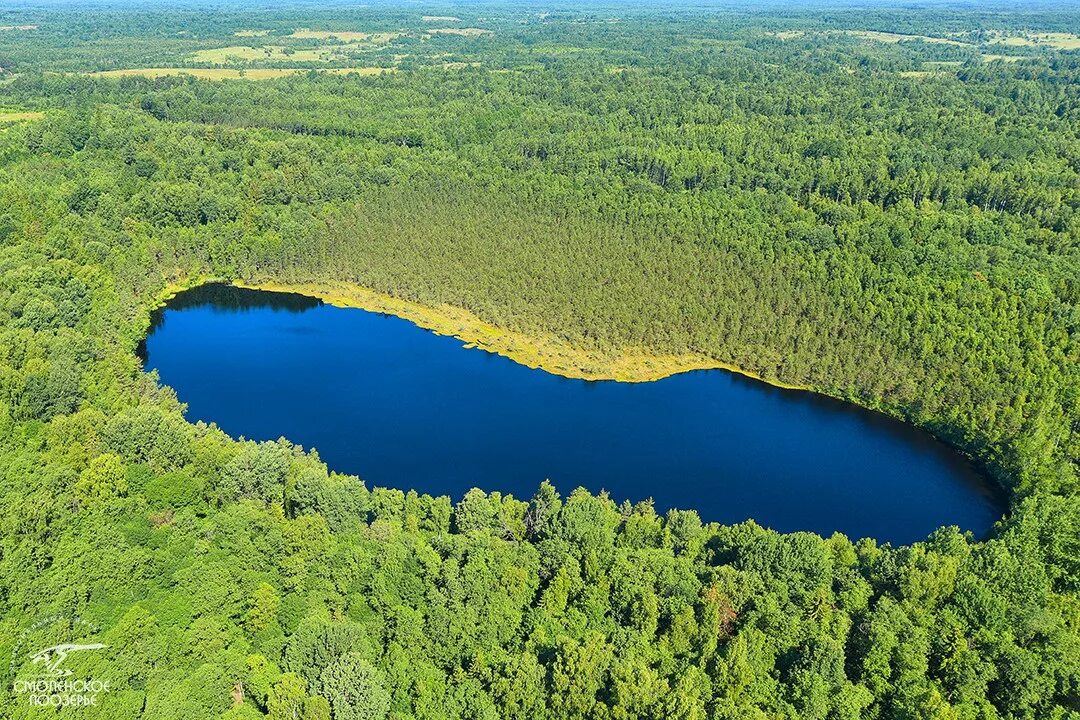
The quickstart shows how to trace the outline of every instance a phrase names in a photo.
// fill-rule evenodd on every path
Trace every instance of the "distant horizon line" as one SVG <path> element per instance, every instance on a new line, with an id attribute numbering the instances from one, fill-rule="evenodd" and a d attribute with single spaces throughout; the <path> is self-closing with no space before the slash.
<path id="1" fill-rule="evenodd" d="M 663 0 L 656 2 L 636 2 L 632 0 L 563 0 L 557 4 L 544 0 L 441 0 L 429 3 L 416 0 L 367 0 L 360 2 L 349 0 L 261 0 L 256 7 L 240 0 L 77 0 L 9 0 L 4 13 L 44 10 L 91 8 L 103 10 L 190 11 L 209 9 L 236 11 L 251 14 L 289 9 L 335 10 L 362 9 L 414 10 L 423 13 L 472 7 L 480 8 L 509 7 L 516 9 L 548 9 L 556 12 L 580 9 L 659 10 L 672 11 L 732 10 L 750 13 L 787 8 L 793 10 L 812 11 L 869 8 L 890 10 L 899 14 L 916 13 L 923 10 L 951 9 L 975 13 L 999 13 L 1010 14 L 1033 11 L 1080 11 L 1080 5 L 1069 0 L 991 0 L 980 2 L 973 0 L 910 0 L 899 5 L 889 0 L 690 0 Z"/>

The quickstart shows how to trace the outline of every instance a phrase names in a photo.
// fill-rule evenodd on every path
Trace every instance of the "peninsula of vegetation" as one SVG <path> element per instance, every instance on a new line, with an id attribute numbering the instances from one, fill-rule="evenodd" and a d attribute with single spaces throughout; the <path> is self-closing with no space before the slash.
<path id="1" fill-rule="evenodd" d="M 438 334 L 452 336 L 463 341 L 466 345 L 509 358 L 525 366 L 569 378 L 591 380 L 614 380 L 622 382 L 643 382 L 656 380 L 678 373 L 702 369 L 723 369 L 761 380 L 759 376 L 703 355 L 660 355 L 642 351 L 616 350 L 610 354 L 575 347 L 560 338 L 530 335 L 493 326 L 466 310 L 446 305 L 432 307 L 394 297 L 356 284 L 307 283 L 296 285 L 283 285 L 271 282 L 255 283 L 236 282 L 238 286 L 271 291 L 292 292 L 310 296 L 340 307 L 350 307 L 397 316 Z M 771 384 L 790 389 L 805 389 L 772 380 Z"/>

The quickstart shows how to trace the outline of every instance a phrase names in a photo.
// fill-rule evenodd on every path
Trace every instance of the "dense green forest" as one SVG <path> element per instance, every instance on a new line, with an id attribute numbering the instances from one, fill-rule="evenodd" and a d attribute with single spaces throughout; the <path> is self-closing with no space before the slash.
<path id="1" fill-rule="evenodd" d="M 1067 7 L 893 10 L 877 7 L 657 10 L 598 5 L 565 10 L 486 4 L 431 7 L 229 9 L 65 6 L 0 10 L 0 717 L 365 719 L 1080 718 L 1080 36 L 1080 13 Z M 369 487 L 288 442 L 235 441 L 213 426 L 189 424 L 174 393 L 143 372 L 135 350 L 167 288 L 209 277 L 289 284 L 335 279 L 414 301 L 463 307 L 491 324 L 604 352 L 701 353 L 780 382 L 802 385 L 907 419 L 964 451 L 1011 494 L 1010 514 L 984 539 L 944 527 L 913 546 L 703 523 L 691 507 L 658 515 L 652 506 L 543 484 L 531 499 L 473 492 L 457 499 Z M 90 707 L 35 708 L 20 683 L 36 671 L 31 652 L 67 641 L 107 645 L 66 659 L 75 676 L 109 681 Z"/>

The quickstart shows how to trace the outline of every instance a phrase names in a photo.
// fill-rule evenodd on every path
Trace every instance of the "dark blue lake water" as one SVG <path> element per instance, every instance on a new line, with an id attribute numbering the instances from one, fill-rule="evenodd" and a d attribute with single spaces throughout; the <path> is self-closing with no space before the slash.
<path id="1" fill-rule="evenodd" d="M 214 422 L 231 435 L 263 440 L 284 437 L 318 452 L 333 470 L 360 475 L 368 484 L 450 495 L 456 501 L 471 487 L 508 492 L 527 500 L 543 479 L 550 479 L 564 495 L 580 485 L 595 492 L 606 488 L 616 501 L 653 498 L 660 512 L 672 507 L 696 509 L 705 521 L 739 522 L 750 518 L 781 531 L 807 530 L 906 543 L 922 538 L 940 525 L 956 525 L 982 536 L 1004 510 L 1000 495 L 962 457 L 927 434 L 885 416 L 812 393 L 784 390 L 722 370 L 695 371 L 648 383 L 593 382 L 561 378 L 434 334 L 401 319 L 355 309 L 336 308 L 307 297 L 211 285 L 180 294 L 156 315 L 144 351 L 145 362 L 188 404 L 188 419 Z"/>

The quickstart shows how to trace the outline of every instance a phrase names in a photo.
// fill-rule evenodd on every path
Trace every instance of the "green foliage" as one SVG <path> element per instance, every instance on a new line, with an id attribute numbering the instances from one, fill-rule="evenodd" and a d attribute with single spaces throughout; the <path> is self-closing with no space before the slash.
<path id="1" fill-rule="evenodd" d="M 125 494 L 127 490 L 126 478 L 122 461 L 118 456 L 111 454 L 102 454 L 90 461 L 89 465 L 80 475 L 74 489 L 76 498 L 80 504 L 89 507 L 106 503 L 110 500 Z"/>
<path id="2" fill-rule="evenodd" d="M 215 490 L 218 501 L 222 503 L 242 499 L 260 500 L 266 503 L 283 503 L 285 482 L 288 469 L 288 456 L 286 448 L 273 443 L 249 443 L 244 444 L 240 452 L 222 468 L 220 480 Z"/>
<path id="3" fill-rule="evenodd" d="M 359 654 L 354 652 L 349 652 L 342 655 L 323 670 L 320 677 L 323 691 L 329 699 L 335 720 L 382 720 L 387 717 L 390 706 L 390 696 L 384 687 L 384 681 L 380 672 Z"/>

